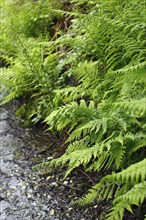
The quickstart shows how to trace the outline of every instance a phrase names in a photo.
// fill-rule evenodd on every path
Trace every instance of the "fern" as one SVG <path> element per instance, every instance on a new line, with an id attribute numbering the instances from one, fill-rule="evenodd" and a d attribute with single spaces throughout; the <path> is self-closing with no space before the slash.
<path id="1" fill-rule="evenodd" d="M 114 107 L 123 110 L 121 111 L 125 111 L 128 115 L 131 114 L 129 115 L 137 117 L 141 117 L 145 116 L 146 112 L 146 98 L 142 98 L 138 100 L 134 100 L 128 101 L 118 102 L 114 103 Z"/>
<path id="2" fill-rule="evenodd" d="M 35 2 L 23 1 L 22 6 L 17 8 L 11 1 L 3 3 L 1 24 L 4 35 L 0 37 L 2 48 L 1 57 L 10 65 L 2 69 L 0 77 L 2 84 L 1 90 L 4 96 L 3 103 L 15 98 L 22 98 L 28 101 L 16 112 L 36 123 L 42 120 L 47 123 L 50 131 L 66 131 L 68 135 L 66 152 L 61 157 L 48 162 L 44 162 L 37 167 L 67 166 L 65 177 L 70 174 L 72 170 L 82 165 L 85 171 L 93 171 L 112 170 L 113 174 L 103 177 L 99 183 L 89 191 L 88 196 L 78 201 L 79 204 L 90 204 L 94 199 L 101 200 L 113 199 L 113 207 L 106 219 L 123 219 L 125 208 L 132 213 L 133 205 L 143 205 L 145 198 L 145 154 L 146 138 L 145 134 L 146 126 L 146 79 L 145 75 L 146 67 L 145 57 L 146 53 L 145 46 L 145 0 L 119 1 L 101 1 L 73 0 L 69 4 L 48 0 Z M 17 13 L 19 20 L 15 19 Z"/>
<path id="3" fill-rule="evenodd" d="M 108 175 L 102 178 L 101 181 L 90 190 L 86 197 L 74 203 L 74 204 L 78 204 L 83 205 L 90 203 L 95 199 L 100 200 L 108 199 L 112 197 L 116 194 L 116 198 L 112 201 L 114 206 L 109 214 L 107 214 L 107 218 L 105 218 L 109 220 L 112 219 L 116 219 L 114 220 L 120 219 L 122 220 L 124 215 L 124 210 L 126 209 L 132 212 L 131 205 L 139 205 L 143 203 L 145 198 L 146 198 L 146 168 L 145 170 L 146 163 L 146 159 L 143 160 L 133 165 L 132 165 L 125 170 L 124 170 L 119 173 Z M 125 188 L 127 188 L 124 194 L 123 193 L 123 189 L 122 191 L 120 190 L 123 184 L 125 184 Z"/>
<path id="4" fill-rule="evenodd" d="M 53 112 L 47 117 L 46 116 L 45 122 L 47 122 L 52 128 L 55 124 L 55 128 L 56 126 L 57 130 L 60 130 L 67 126 L 67 125 L 72 124 L 70 130 L 74 128 L 74 125 L 75 127 L 77 123 L 76 119 L 78 118 L 81 122 L 85 115 L 91 115 L 91 118 L 93 113 L 94 115 L 94 110 L 92 106 L 92 100 L 89 105 L 88 107 L 85 101 L 86 100 L 80 100 L 80 104 L 79 104 L 76 102 L 72 102 L 63 107 L 61 107 Z"/>

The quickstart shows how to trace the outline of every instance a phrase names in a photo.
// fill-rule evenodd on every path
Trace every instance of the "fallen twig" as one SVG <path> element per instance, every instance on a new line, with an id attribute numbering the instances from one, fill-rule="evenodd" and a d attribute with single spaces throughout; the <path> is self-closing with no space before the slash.
<path id="1" fill-rule="evenodd" d="M 87 177 L 89 177 L 87 178 L 91 180 L 90 181 L 94 184 L 95 184 L 94 180 L 86 173 L 82 170 L 81 169 L 77 169 L 82 173 Z"/>
<path id="2" fill-rule="evenodd" d="M 63 183 L 59 181 L 57 181 L 57 183 L 64 186 L 77 191 L 81 192 L 83 191 L 77 188 Z"/>

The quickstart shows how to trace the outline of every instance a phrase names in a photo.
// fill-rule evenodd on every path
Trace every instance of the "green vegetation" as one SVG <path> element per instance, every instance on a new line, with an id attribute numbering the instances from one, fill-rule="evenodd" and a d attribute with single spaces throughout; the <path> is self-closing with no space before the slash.
<path id="1" fill-rule="evenodd" d="M 146 81 L 146 21 L 145 10 L 146 6 L 144 0 L 136 0 L 126 1 L 116 0 L 106 1 L 94 0 L 90 1 L 84 0 L 58 1 L 44 0 L 32 1 L 28 0 L 20 1 L 1 1 L 1 28 L 3 32 L 0 38 L 1 48 L 0 54 L 2 67 L 0 78 L 2 83 L 1 88 L 4 103 L 16 98 L 23 100 L 22 106 L 18 109 L 17 114 L 26 119 L 26 125 L 31 122 L 36 123 L 43 121 L 47 123 L 53 134 L 58 133 L 63 136 L 68 146 L 65 153 L 60 157 L 49 162 L 42 163 L 37 167 L 67 166 L 65 177 L 74 169 L 82 165 L 85 171 L 95 172 L 105 170 L 111 173 L 105 176 L 82 198 L 73 204 L 86 205 L 95 201 L 112 200 L 113 206 L 105 218 L 109 220 L 122 220 L 126 209 L 134 215 L 133 207 L 144 205 L 146 198 Z M 145 218 L 142 213 L 140 219 Z"/>

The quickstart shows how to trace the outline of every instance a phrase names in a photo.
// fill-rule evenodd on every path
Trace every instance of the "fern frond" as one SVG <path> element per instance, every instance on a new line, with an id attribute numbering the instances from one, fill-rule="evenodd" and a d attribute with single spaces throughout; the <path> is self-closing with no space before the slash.
<path id="1" fill-rule="evenodd" d="M 133 205 L 137 205 L 137 206 L 141 205 L 144 201 L 146 197 L 146 182 L 142 183 L 137 184 L 126 193 L 124 195 L 120 196 L 113 200 L 113 207 L 110 212 L 106 217 L 107 220 L 111 220 L 113 219 L 117 220 L 117 217 L 122 220 L 124 215 L 124 210 L 126 209 L 132 213 L 133 214 L 134 214 L 131 207 Z"/>
<path id="2" fill-rule="evenodd" d="M 115 220 L 119 219 L 117 220 L 122 220 L 124 215 L 124 210 L 126 209 L 132 213 L 133 213 L 130 203 L 127 201 L 121 201 L 118 203 L 112 208 L 110 213 L 106 215 L 106 220 Z"/>
<path id="3" fill-rule="evenodd" d="M 118 69 L 120 70 L 114 71 L 114 74 L 119 74 L 120 73 L 125 74 L 126 72 L 126 74 L 130 72 L 137 71 L 140 69 L 145 69 L 146 65 L 146 61 L 144 61 L 144 62 L 136 64 L 135 65 L 131 64 L 122 68 Z"/>
<path id="4" fill-rule="evenodd" d="M 46 116 L 45 122 L 49 124 L 51 127 L 52 128 L 53 126 L 57 128 L 57 130 L 61 130 L 62 129 L 68 125 L 71 125 L 70 131 L 71 130 L 78 124 L 78 122 L 83 120 L 86 116 L 90 116 L 91 119 L 95 113 L 95 110 L 91 104 L 92 102 L 91 100 L 90 103 L 87 107 L 86 101 L 82 99 L 79 104 L 76 102 L 75 101 L 70 103 L 65 106 L 61 107 L 57 110 L 53 111 L 47 118 Z"/>
<path id="5" fill-rule="evenodd" d="M 135 186 L 135 185 L 140 183 L 145 185 L 146 177 L 146 168 L 145 170 L 146 164 L 146 159 L 145 159 L 141 161 L 128 167 L 128 168 L 118 173 L 114 173 L 110 175 L 108 175 L 102 178 L 100 182 L 93 187 L 86 196 L 86 197 L 81 199 L 76 203 L 79 203 L 81 205 L 85 205 L 92 202 L 95 198 L 98 200 L 103 200 L 107 199 L 107 198 L 110 193 L 111 196 L 111 192 L 113 192 L 113 188 L 110 186 L 117 186 L 121 187 L 123 183 L 124 184 L 131 186 Z M 104 194 L 105 190 L 108 193 Z M 121 188 L 118 188 L 118 192 L 119 190 Z M 115 194 L 112 194 L 112 195 L 113 196 Z"/>
<path id="6" fill-rule="evenodd" d="M 81 152 L 84 148 L 87 149 L 85 148 L 90 148 L 90 144 L 89 144 L 91 141 L 91 139 L 89 135 L 85 135 L 87 136 L 79 140 L 77 140 L 72 143 L 71 142 L 67 148 L 66 153 L 67 154 L 69 154 L 75 150 L 81 150 Z"/>
<path id="7" fill-rule="evenodd" d="M 87 91 L 83 90 L 84 89 L 80 86 L 76 86 L 78 87 L 71 87 L 63 88 L 58 90 L 54 90 L 55 96 L 53 102 L 57 104 L 60 101 L 64 103 L 66 103 L 77 100 L 77 99 L 82 98 L 87 94 Z"/>
<path id="8" fill-rule="evenodd" d="M 119 219 L 122 220 L 124 215 L 124 210 L 126 209 L 133 213 L 131 206 L 134 205 L 139 205 L 143 203 L 146 197 L 146 168 L 145 170 L 146 164 L 146 159 L 145 159 L 133 165 L 132 165 L 125 170 L 124 170 L 119 173 L 108 175 L 102 178 L 100 182 L 93 187 L 93 188 L 89 190 L 88 194 L 83 198 L 73 203 L 74 204 L 85 205 L 89 204 L 96 199 L 97 201 L 113 198 L 111 197 L 115 196 L 115 198 L 113 202 L 113 206 L 114 206 L 111 210 L 109 214 L 107 214 L 106 219 L 110 220 L 115 219 L 115 220 Z M 121 191 L 123 184 L 126 184 L 123 189 L 122 191 Z"/>
<path id="9" fill-rule="evenodd" d="M 128 152 L 128 155 L 130 155 L 135 152 L 141 148 L 146 146 L 146 137 L 140 140 L 135 140 L 133 144 L 133 146 L 131 146 Z"/>
<path id="10" fill-rule="evenodd" d="M 114 199 L 113 204 L 114 205 L 118 203 L 122 200 L 127 201 L 131 204 L 134 204 L 138 206 L 138 205 L 142 204 L 144 200 L 146 197 L 146 180 L 145 182 L 136 184 L 126 193 L 124 195 L 118 196 L 118 197 Z"/>
<path id="11" fill-rule="evenodd" d="M 122 102 L 116 102 L 112 105 L 114 105 L 114 108 L 118 109 L 117 108 L 123 111 L 132 116 L 138 117 L 142 117 L 145 116 L 146 112 L 146 98 L 142 98 L 139 100 L 124 101 Z"/>
<path id="12" fill-rule="evenodd" d="M 90 134 L 94 132 L 95 134 L 98 133 L 101 128 L 102 130 L 102 134 L 104 134 L 106 132 L 107 128 L 107 120 L 109 119 L 103 118 L 101 119 L 97 119 L 91 120 L 88 122 L 84 124 L 82 124 L 75 129 L 71 134 L 68 139 L 68 141 L 73 141 L 71 140 L 77 139 L 82 136 L 84 137 L 85 136 L 88 134 Z"/>

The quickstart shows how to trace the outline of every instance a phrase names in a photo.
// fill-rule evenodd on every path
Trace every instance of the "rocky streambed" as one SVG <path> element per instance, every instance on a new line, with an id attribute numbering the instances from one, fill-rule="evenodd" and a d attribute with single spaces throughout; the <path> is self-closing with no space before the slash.
<path id="1" fill-rule="evenodd" d="M 0 220 L 64 220 L 68 219 L 73 220 L 85 220 L 98 219 L 99 214 L 105 211 L 104 207 L 97 207 L 97 205 L 87 208 L 74 208 L 69 205 L 70 201 L 75 198 L 82 195 L 88 187 L 92 185 L 95 181 L 88 176 L 84 174 L 82 170 L 78 170 L 78 173 L 73 173 L 72 177 L 63 180 L 64 171 L 61 168 L 56 171 L 44 173 L 43 172 L 39 173 L 31 171 L 33 166 L 41 161 L 51 159 L 56 151 L 54 148 L 58 144 L 56 140 L 53 140 L 51 136 L 44 129 L 23 128 L 21 125 L 21 120 L 16 118 L 14 112 L 16 104 L 15 102 L 0 108 Z"/>

